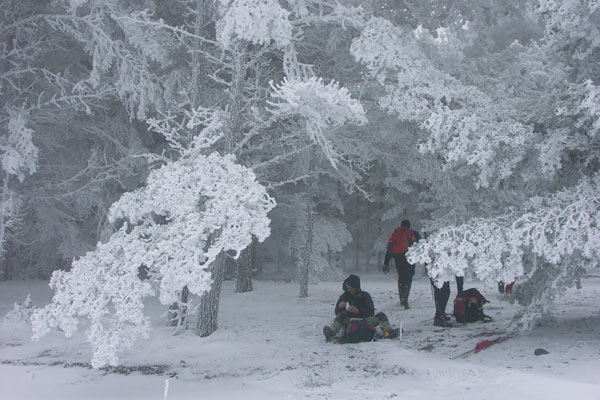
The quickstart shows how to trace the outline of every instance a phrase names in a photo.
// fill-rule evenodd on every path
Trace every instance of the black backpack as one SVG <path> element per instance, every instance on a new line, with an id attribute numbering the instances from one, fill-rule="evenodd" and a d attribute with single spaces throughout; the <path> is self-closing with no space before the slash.
<path id="1" fill-rule="evenodd" d="M 470 322 L 483 321 L 487 322 L 492 320 L 492 318 L 484 314 L 483 309 L 484 304 L 489 302 L 476 288 L 470 288 L 457 295 L 454 301 L 454 316 L 457 322 L 461 323 Z"/>
<path id="2" fill-rule="evenodd" d="M 356 319 L 351 319 L 346 329 L 344 337 L 344 342 L 348 343 L 371 342 L 375 336 L 376 332 L 375 327 L 370 324 L 366 319 L 354 318 Z"/>

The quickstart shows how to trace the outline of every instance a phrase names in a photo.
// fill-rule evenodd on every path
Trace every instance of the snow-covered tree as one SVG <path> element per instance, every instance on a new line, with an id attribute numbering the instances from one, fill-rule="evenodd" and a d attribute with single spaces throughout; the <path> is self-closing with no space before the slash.
<path id="1" fill-rule="evenodd" d="M 3 67 L 0 77 L 0 131 L 5 167 L 23 162 L 26 166 L 11 181 L 3 178 L 3 187 L 8 186 L 12 200 L 4 205 L 4 211 L 19 204 L 19 217 L 22 221 L 19 237 L 4 238 L 4 279 L 21 276 L 46 277 L 55 269 L 65 265 L 70 258 L 84 254 L 104 231 L 106 210 L 127 185 L 137 186 L 138 182 L 133 176 L 140 172 L 141 159 L 136 157 L 142 146 L 135 128 L 128 126 L 128 118 L 115 103 L 115 94 L 108 78 L 92 86 L 87 84 L 90 72 L 91 58 L 85 46 L 63 28 L 83 19 L 67 13 L 64 2 L 9 1 L 3 1 L 0 17 L 1 40 L 0 63 Z"/>
<path id="2" fill-rule="evenodd" d="M 412 262 L 427 263 L 430 277 L 440 284 L 456 275 L 462 276 L 469 272 L 479 279 L 487 281 L 500 280 L 507 282 L 516 281 L 515 298 L 527 308 L 520 316 L 519 323 L 525 328 L 530 328 L 540 318 L 547 315 L 554 298 L 567 288 L 579 284 L 579 280 L 588 267 L 597 267 L 600 256 L 600 182 L 597 174 L 593 179 L 585 178 L 577 186 L 543 197 L 532 198 L 519 210 L 494 218 L 473 219 L 464 224 L 441 229 L 409 250 L 409 258 Z"/>
<path id="3" fill-rule="evenodd" d="M 351 98 L 350 93 L 334 82 L 326 85 L 320 80 L 310 78 L 306 80 L 285 80 L 279 85 L 273 87 L 273 100 L 270 104 L 273 112 L 278 118 L 298 117 L 302 122 L 306 134 L 309 140 L 320 149 L 325 158 L 336 171 L 341 160 L 352 162 L 347 152 L 338 152 L 331 137 L 336 130 L 347 124 L 366 124 L 366 119 L 364 110 L 358 101 Z M 312 146 L 308 151 L 306 176 L 308 176 L 306 199 L 305 203 L 306 213 L 306 222 L 296 224 L 296 228 L 305 230 L 302 252 L 297 251 L 300 282 L 300 297 L 308 297 L 308 290 L 309 270 L 317 265 L 313 259 L 315 251 L 313 247 L 315 242 L 314 183 L 315 165 L 315 150 Z M 316 251 L 318 259 L 320 252 Z"/>
<path id="4" fill-rule="evenodd" d="M 379 104 L 411 126 L 421 154 L 433 156 L 420 175 L 428 208 L 438 208 L 429 216 L 426 229 L 435 231 L 428 240 L 411 250 L 413 261 L 428 262 L 431 276 L 440 282 L 469 271 L 486 280 L 517 280 L 522 286 L 514 295 L 526 308 L 521 320 L 523 327 L 529 327 L 547 311 L 553 297 L 574 283 L 585 266 L 599 265 L 597 254 L 588 250 L 597 245 L 597 199 L 592 195 L 582 196 L 597 190 L 598 141 L 597 128 L 597 71 L 589 67 L 598 61 L 595 15 L 599 6 L 594 2 L 524 2 L 503 5 L 478 5 L 469 10 L 460 1 L 452 10 L 463 9 L 456 15 L 433 16 L 421 24 L 405 16 L 435 7 L 427 3 L 405 7 L 396 19 L 411 22 L 398 25 L 380 18 L 371 20 L 353 44 L 352 51 L 383 89 Z"/>
<path id="5" fill-rule="evenodd" d="M 92 361 L 94 367 L 118 364 L 118 351 L 132 346 L 136 337 L 148 335 L 150 325 L 148 317 L 143 315 L 143 300 L 149 296 L 158 296 L 162 304 L 170 304 L 177 300 L 182 287 L 187 287 L 191 293 L 201 296 L 211 288 L 213 278 L 210 269 L 224 251 L 234 251 L 236 256 L 251 243 L 253 234 L 260 242 L 270 234 L 268 214 L 275 204 L 251 171 L 235 163 L 234 156 L 220 156 L 216 152 L 204 157 L 193 148 L 179 159 L 151 172 L 145 187 L 123 195 L 111 208 L 109 216 L 112 222 L 123 221 L 123 227 L 112 235 L 106 243 L 99 243 L 97 249 L 74 261 L 70 271 L 56 271 L 51 280 L 51 286 L 55 291 L 52 303 L 44 308 L 36 311 L 33 316 L 34 336 L 37 340 L 52 328 L 59 328 L 69 337 L 75 332 L 80 318 L 90 319 L 88 339 L 92 345 L 94 354 Z M 142 267 L 148 271 L 149 280 L 141 280 L 138 273 Z"/>

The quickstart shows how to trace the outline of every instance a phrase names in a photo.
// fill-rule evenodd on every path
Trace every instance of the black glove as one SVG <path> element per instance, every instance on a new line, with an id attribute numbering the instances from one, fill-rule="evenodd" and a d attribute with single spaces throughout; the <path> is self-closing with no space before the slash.
<path id="1" fill-rule="evenodd" d="M 386 275 L 389 271 L 389 265 L 384 264 L 383 267 L 383 271 Z"/>

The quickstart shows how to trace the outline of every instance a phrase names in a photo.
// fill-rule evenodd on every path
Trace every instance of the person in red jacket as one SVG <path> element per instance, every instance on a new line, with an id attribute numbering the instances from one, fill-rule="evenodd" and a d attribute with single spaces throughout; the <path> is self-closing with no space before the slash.
<path id="1" fill-rule="evenodd" d="M 384 273 L 389 272 L 389 261 L 393 256 L 398 276 L 398 287 L 400 302 L 402 306 L 406 309 L 410 308 L 408 301 L 410 291 L 415 270 L 414 264 L 409 264 L 406 258 L 406 253 L 411 245 L 417 242 L 421 239 L 421 235 L 416 230 L 410 229 L 410 220 L 402 220 L 400 227 L 397 227 L 389 238 L 383 268 Z"/>

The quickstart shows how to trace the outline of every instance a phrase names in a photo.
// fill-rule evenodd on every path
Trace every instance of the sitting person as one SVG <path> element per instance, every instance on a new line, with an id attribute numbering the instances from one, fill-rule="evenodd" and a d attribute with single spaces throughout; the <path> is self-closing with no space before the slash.
<path id="1" fill-rule="evenodd" d="M 330 342 L 341 329 L 346 327 L 352 318 L 363 318 L 374 327 L 380 324 L 383 331 L 383 337 L 388 338 L 394 338 L 399 336 L 399 329 L 393 329 L 390 324 L 387 317 L 384 313 L 379 313 L 374 316 L 374 304 L 372 299 L 368 292 L 362 291 L 360 287 L 360 278 L 356 275 L 351 274 L 343 283 L 343 287 L 344 293 L 339 297 L 334 310 L 336 317 L 332 324 L 323 328 L 323 333 L 327 342 Z"/>

